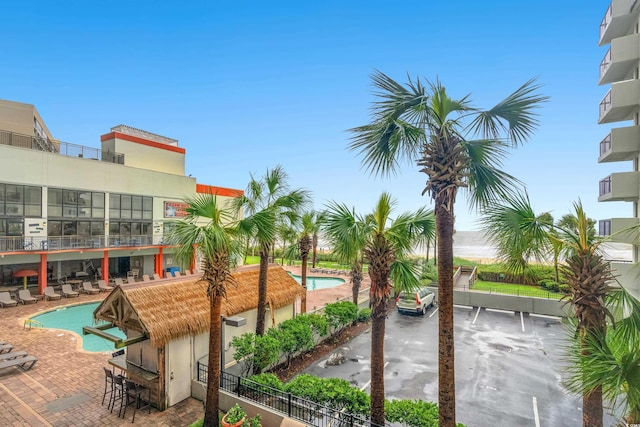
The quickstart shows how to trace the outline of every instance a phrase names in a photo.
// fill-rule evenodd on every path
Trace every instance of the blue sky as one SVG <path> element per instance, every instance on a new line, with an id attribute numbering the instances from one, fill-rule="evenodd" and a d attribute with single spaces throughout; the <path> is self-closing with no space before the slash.
<path id="1" fill-rule="evenodd" d="M 404 83 L 407 75 L 441 81 L 455 98 L 469 94 L 477 107 L 488 108 L 534 76 L 550 99 L 540 111 L 541 126 L 529 143 L 510 154 L 504 168 L 525 183 L 536 211 L 551 211 L 556 218 L 570 211 L 573 201 L 581 199 L 589 216 L 598 219 L 632 216 L 631 203 L 597 203 L 598 181 L 612 172 L 631 170 L 631 164 L 597 164 L 599 143 L 612 126 L 597 125 L 598 105 L 608 88 L 597 86 L 599 65 L 608 47 L 597 47 L 599 25 L 609 3 L 605 1 L 532 1 L 382 2 L 378 1 L 268 2 L 248 1 L 226 2 L 11 2 L 4 6 L 0 40 L 3 64 L 0 68 L 0 98 L 34 104 L 56 139 L 99 148 L 99 137 L 117 124 L 125 124 L 174 138 L 187 150 L 186 170 L 204 184 L 244 189 L 251 173 L 257 176 L 280 163 L 290 175 L 291 185 L 311 190 L 318 209 L 330 200 L 347 203 L 363 213 L 371 210 L 382 191 L 390 191 L 398 201 L 398 212 L 432 204 L 421 193 L 426 178 L 413 165 L 405 164 L 397 177 L 377 178 L 367 174 L 355 152 L 348 151 L 349 129 L 367 123 L 373 98 L 370 74 L 377 69 Z M 456 205 L 457 230 L 478 229 L 475 212 L 469 212 L 464 195 Z"/>

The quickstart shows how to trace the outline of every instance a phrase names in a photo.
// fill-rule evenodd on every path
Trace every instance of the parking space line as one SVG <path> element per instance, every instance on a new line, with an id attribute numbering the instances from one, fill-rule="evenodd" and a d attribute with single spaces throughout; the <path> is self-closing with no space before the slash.
<path id="1" fill-rule="evenodd" d="M 533 406 L 535 425 L 536 427 L 540 427 L 540 422 L 539 418 L 537 402 L 537 399 L 534 395 L 532 398 L 533 402 Z"/>
<path id="2" fill-rule="evenodd" d="M 479 313 L 481 309 L 481 307 L 478 307 L 478 309 L 475 316 L 473 321 L 472 324 L 476 324 L 475 323 L 478 317 Z"/>
<path id="3" fill-rule="evenodd" d="M 525 332 L 525 328 L 524 321 L 523 313 L 521 310 L 520 314 L 520 318 L 521 322 L 522 332 Z"/>
<path id="4" fill-rule="evenodd" d="M 487 311 L 492 312 L 508 314 L 515 314 L 513 310 L 507 310 L 492 308 L 486 308 Z"/>
<path id="5" fill-rule="evenodd" d="M 435 308 L 435 310 L 429 315 L 429 319 L 430 318 L 437 312 L 439 308 Z"/>
<path id="6" fill-rule="evenodd" d="M 473 310 L 473 307 L 471 306 L 462 305 L 454 304 L 454 307 L 457 308 L 464 309 Z"/>
<path id="7" fill-rule="evenodd" d="M 364 391 L 370 384 L 371 380 L 367 381 L 360 389 L 362 391 Z M 386 368 L 389 364 L 389 362 L 387 362 L 384 364 L 384 368 Z"/>
<path id="8" fill-rule="evenodd" d="M 549 319 L 560 321 L 562 321 L 562 317 L 547 315 L 540 314 L 530 313 L 530 316 L 535 317 Z"/>

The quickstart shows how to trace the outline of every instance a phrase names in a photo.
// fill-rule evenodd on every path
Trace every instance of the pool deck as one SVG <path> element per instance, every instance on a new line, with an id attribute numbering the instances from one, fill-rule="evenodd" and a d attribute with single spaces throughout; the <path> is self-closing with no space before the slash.
<path id="1" fill-rule="evenodd" d="M 23 372 L 14 366 L 0 370 L 0 426 L 118 426 L 131 425 L 131 408 L 127 410 L 126 419 L 118 418 L 116 413 L 110 413 L 105 405 L 101 405 L 104 386 L 104 373 L 102 367 L 107 367 L 107 360 L 111 357 L 110 353 L 89 353 L 81 350 L 81 345 L 75 335 L 66 331 L 35 328 L 24 329 L 24 320 L 50 309 L 61 306 L 102 300 L 107 294 L 103 293 L 95 295 L 81 294 L 78 298 L 64 299 L 56 301 L 40 301 L 36 304 L 22 305 L 15 307 L 0 308 L 0 317 L 2 324 L 0 331 L 0 339 L 12 344 L 15 350 L 24 350 L 37 357 L 38 361 L 31 370 Z M 136 412 L 136 424 L 148 426 L 186 426 L 203 417 L 202 402 L 189 398 L 162 412 L 152 409 L 149 415 L 145 409 Z M 345 284 L 332 288 L 308 292 L 307 300 L 308 311 L 352 294 L 347 276 L 340 276 L 346 280 Z M 300 274 L 300 267 L 284 267 L 296 274 Z M 311 275 L 331 277 L 331 275 L 314 273 Z M 365 285 L 369 281 L 365 274 Z"/>

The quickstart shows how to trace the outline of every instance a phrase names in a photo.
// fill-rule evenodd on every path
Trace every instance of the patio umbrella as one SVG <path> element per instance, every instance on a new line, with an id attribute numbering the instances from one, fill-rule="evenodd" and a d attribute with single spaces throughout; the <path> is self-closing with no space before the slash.
<path id="1" fill-rule="evenodd" d="M 22 277 L 23 279 L 23 283 L 24 289 L 27 289 L 27 277 L 38 276 L 38 272 L 36 270 L 26 269 L 21 269 L 23 270 L 18 270 L 13 273 L 13 277 Z"/>

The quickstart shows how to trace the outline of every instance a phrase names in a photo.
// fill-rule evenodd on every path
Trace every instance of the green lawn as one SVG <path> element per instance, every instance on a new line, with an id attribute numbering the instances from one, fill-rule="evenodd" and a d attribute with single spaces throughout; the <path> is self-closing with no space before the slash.
<path id="1" fill-rule="evenodd" d="M 544 290 L 534 286 L 522 285 L 507 283 L 481 281 L 477 280 L 470 290 L 476 290 L 494 293 L 506 294 L 554 299 L 559 299 L 564 295 L 561 293 L 557 293 Z"/>

